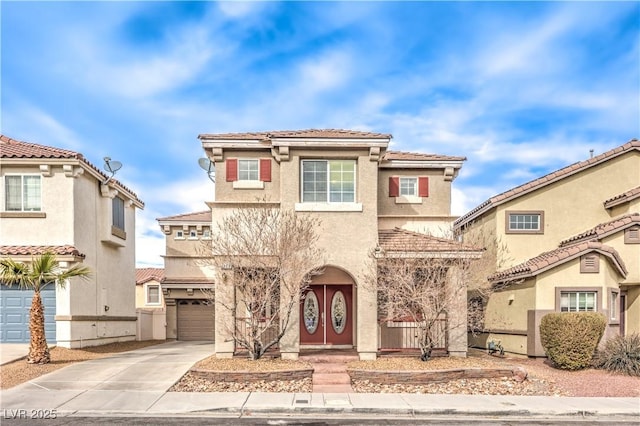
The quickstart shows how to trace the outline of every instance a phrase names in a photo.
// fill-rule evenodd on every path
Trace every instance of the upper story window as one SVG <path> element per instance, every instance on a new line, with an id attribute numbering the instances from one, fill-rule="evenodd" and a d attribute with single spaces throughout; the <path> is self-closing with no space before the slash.
<path id="1" fill-rule="evenodd" d="M 392 176 L 389 179 L 389 197 L 396 197 L 396 203 L 403 204 L 421 204 L 423 200 L 421 198 L 429 196 L 429 178 L 426 176 L 411 177 L 401 176 L 402 177 Z"/>
<path id="2" fill-rule="evenodd" d="M 189 233 L 189 239 L 197 239 L 197 231 L 195 230 L 190 230 Z"/>
<path id="3" fill-rule="evenodd" d="M 256 159 L 252 159 L 248 160 L 238 160 L 238 180 L 251 181 L 258 181 L 259 166 L 259 161 Z"/>
<path id="4" fill-rule="evenodd" d="M 562 291 L 560 297 L 560 312 L 595 312 L 597 304 L 597 292 L 593 291 Z"/>
<path id="5" fill-rule="evenodd" d="M 355 203 L 355 176 L 356 164 L 355 160 L 302 160 L 302 202 L 323 203 L 321 202 L 338 203 Z"/>
<path id="6" fill-rule="evenodd" d="M 542 234 L 544 229 L 544 215 L 542 211 L 533 211 L 529 212 L 517 211 L 506 212 L 506 233 L 525 233 Z"/>
<path id="7" fill-rule="evenodd" d="M 182 230 L 176 230 L 175 238 L 178 239 L 184 239 L 184 231 Z"/>
<path id="8" fill-rule="evenodd" d="M 233 188 L 238 189 L 264 189 L 264 182 L 271 182 L 271 158 L 253 159 L 242 159 L 232 158 L 226 160 L 225 164 L 226 168 L 226 182 L 233 182 Z"/>
<path id="9" fill-rule="evenodd" d="M 7 175 L 5 178 L 5 211 L 41 211 L 41 177 L 37 175 Z"/>
<path id="10" fill-rule="evenodd" d="M 211 231 L 208 229 L 204 229 L 203 232 L 202 238 L 205 239 L 210 239 L 211 237 Z"/>
<path id="11" fill-rule="evenodd" d="M 112 199 L 112 234 L 121 238 L 126 238 L 125 227 L 125 213 L 124 200 L 117 196 Z"/>
<path id="12" fill-rule="evenodd" d="M 401 177 L 399 180 L 400 192 L 399 190 L 401 196 L 417 196 L 418 193 L 417 188 L 417 178 L 413 177 Z"/>

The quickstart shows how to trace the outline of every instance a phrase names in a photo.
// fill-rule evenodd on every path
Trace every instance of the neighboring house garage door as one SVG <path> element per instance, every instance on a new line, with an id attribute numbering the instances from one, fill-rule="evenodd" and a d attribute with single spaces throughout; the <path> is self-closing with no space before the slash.
<path id="1" fill-rule="evenodd" d="M 215 322 L 214 315 L 214 304 L 207 300 L 179 300 L 177 304 L 177 316 L 178 340 L 195 340 L 214 341 L 214 326 Z"/>
<path id="2" fill-rule="evenodd" d="M 29 312 L 33 295 L 33 290 L 22 290 L 18 288 L 0 285 L 0 307 L 1 333 L 0 342 L 7 343 L 28 343 L 30 338 L 29 327 Z M 45 333 L 48 344 L 56 341 L 56 326 L 55 322 L 56 306 L 55 288 L 52 284 L 41 290 L 41 295 L 45 311 Z"/>

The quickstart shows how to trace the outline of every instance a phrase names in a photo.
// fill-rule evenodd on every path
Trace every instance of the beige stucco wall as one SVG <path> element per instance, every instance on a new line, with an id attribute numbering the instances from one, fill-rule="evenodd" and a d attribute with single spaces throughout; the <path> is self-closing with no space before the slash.
<path id="1" fill-rule="evenodd" d="M 255 201 L 259 199 L 264 199 L 272 201 L 276 201 L 279 199 L 280 181 L 281 174 L 279 170 L 279 165 L 273 158 L 269 149 L 263 150 L 224 150 L 224 161 L 220 162 L 216 162 L 216 183 L 215 188 L 216 200 L 233 201 L 238 202 Z M 271 182 L 264 182 L 264 189 L 233 189 L 233 182 L 226 182 L 226 160 L 231 158 L 242 159 L 253 159 L 266 158 L 271 159 Z"/>
<path id="2" fill-rule="evenodd" d="M 640 153 L 632 152 L 558 181 L 530 194 L 519 197 L 496 208 L 495 225 L 496 233 L 507 242 L 512 260 L 510 265 L 516 265 L 545 251 L 556 248 L 560 241 L 587 230 L 596 225 L 611 220 L 612 216 L 603 206 L 604 201 L 638 186 L 640 179 Z M 511 210 L 528 211 L 544 211 L 544 234 L 506 234 L 505 229 L 506 212 Z"/>
<path id="3" fill-rule="evenodd" d="M 2 218 L 1 244 L 6 245 L 72 245 L 86 256 L 81 262 L 92 271 L 89 280 L 73 279 L 64 287 L 56 289 L 56 330 L 57 344 L 66 347 L 79 347 L 135 339 L 136 332 L 135 311 L 135 254 L 135 206 L 125 201 L 125 223 L 127 238 L 123 240 L 111 235 L 111 198 L 102 196 L 96 178 L 79 165 L 72 165 L 71 170 L 63 170 L 62 164 L 57 163 L 50 166 L 51 176 L 41 177 L 42 195 L 42 212 L 47 216 L 43 218 Z M 3 162 L 2 173 L 27 173 L 40 174 L 38 165 L 14 167 Z"/>
<path id="4" fill-rule="evenodd" d="M 393 215 L 437 216 L 450 216 L 451 212 L 451 190 L 452 180 L 446 181 L 444 175 L 444 169 L 380 169 L 378 175 L 378 211 L 380 216 Z M 389 197 L 389 178 L 392 176 L 407 177 L 414 177 L 425 176 L 429 178 L 429 197 L 423 197 L 421 204 L 411 204 L 397 203 L 396 197 Z"/>
<path id="5" fill-rule="evenodd" d="M 162 309 L 164 306 L 164 296 L 162 290 L 160 290 L 160 303 L 156 304 L 146 304 L 147 296 L 147 289 L 149 285 L 160 285 L 159 281 L 153 279 L 142 284 L 137 284 L 135 287 L 135 305 L 136 309 L 140 308 L 149 309 Z"/>

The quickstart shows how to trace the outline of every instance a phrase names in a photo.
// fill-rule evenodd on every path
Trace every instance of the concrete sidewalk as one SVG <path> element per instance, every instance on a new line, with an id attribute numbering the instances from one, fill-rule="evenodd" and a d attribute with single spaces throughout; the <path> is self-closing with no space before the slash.
<path id="1" fill-rule="evenodd" d="M 0 406 L 5 414 L 17 410 L 55 410 L 58 417 L 69 416 L 214 416 L 245 417 L 288 416 L 315 417 L 333 414 L 352 414 L 385 417 L 417 418 L 427 416 L 455 416 L 491 418 L 499 417 L 556 418 L 584 417 L 591 419 L 608 419 L 612 421 L 640 421 L 640 400 L 636 398 L 578 398 L 556 397 L 437 395 L 404 394 L 258 393 L 180 393 L 167 391 L 195 362 L 211 354 L 213 350 L 212 343 L 194 342 L 170 342 L 112 356 L 75 364 L 0 393 Z"/>

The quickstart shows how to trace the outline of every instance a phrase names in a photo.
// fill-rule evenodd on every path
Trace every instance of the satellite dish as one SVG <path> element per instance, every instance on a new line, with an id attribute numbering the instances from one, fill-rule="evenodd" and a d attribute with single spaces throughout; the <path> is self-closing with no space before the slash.
<path id="1" fill-rule="evenodd" d="M 112 161 L 110 157 L 104 157 L 105 164 L 104 165 L 104 169 L 112 175 L 108 177 L 108 179 L 102 184 L 106 185 L 113 177 L 117 171 L 121 169 L 123 165 L 121 162 L 117 161 Z"/>
<path id="2" fill-rule="evenodd" d="M 210 160 L 209 158 L 203 157 L 198 160 L 198 163 L 201 168 L 206 171 L 210 180 L 215 183 L 215 163 Z"/>

